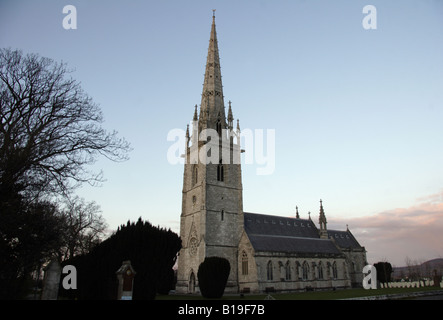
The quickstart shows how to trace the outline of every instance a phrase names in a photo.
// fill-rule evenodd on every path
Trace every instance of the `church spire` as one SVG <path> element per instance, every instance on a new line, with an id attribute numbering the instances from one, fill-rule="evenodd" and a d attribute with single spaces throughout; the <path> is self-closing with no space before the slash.
<path id="1" fill-rule="evenodd" d="M 189 124 L 187 125 L 186 134 L 186 148 L 190 147 L 189 146 L 190 139 L 189 128 Z"/>
<path id="2" fill-rule="evenodd" d="M 322 200 L 320 200 L 320 212 L 319 217 L 320 233 L 320 237 L 322 238 L 326 238 L 328 237 L 327 232 L 327 228 L 326 226 L 327 222 L 325 214 L 322 203 Z"/>
<path id="3" fill-rule="evenodd" d="M 201 114 L 207 114 L 207 128 L 217 129 L 217 121 L 220 121 L 221 128 L 226 128 L 226 117 L 224 108 L 223 91 L 218 45 L 215 22 L 215 10 L 213 10 L 213 17 L 210 35 L 210 37 L 205 72 L 202 95 L 201 106 Z M 201 117 L 199 121 L 202 121 Z"/>

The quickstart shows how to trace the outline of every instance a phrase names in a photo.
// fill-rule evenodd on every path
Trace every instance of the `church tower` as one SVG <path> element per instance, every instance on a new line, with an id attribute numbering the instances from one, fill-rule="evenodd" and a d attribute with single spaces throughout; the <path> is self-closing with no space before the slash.
<path id="1" fill-rule="evenodd" d="M 221 75 L 220 62 L 214 15 L 213 16 L 200 108 L 196 105 L 194 111 L 192 128 L 187 127 L 186 136 L 186 147 L 183 183 L 180 234 L 182 246 L 178 259 L 177 282 L 176 291 L 180 293 L 192 293 L 198 291 L 198 283 L 197 274 L 199 265 L 207 257 L 215 256 L 227 258 L 232 266 L 225 292 L 238 292 L 237 253 L 240 236 L 244 225 L 240 156 L 240 129 L 237 119 L 237 127 L 234 131 L 233 124 L 234 119 L 230 100 L 228 112 L 226 117 Z"/>

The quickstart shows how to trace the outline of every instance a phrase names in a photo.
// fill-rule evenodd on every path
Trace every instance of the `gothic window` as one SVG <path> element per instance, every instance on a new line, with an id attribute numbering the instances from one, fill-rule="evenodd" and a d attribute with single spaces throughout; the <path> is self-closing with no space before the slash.
<path id="1" fill-rule="evenodd" d="M 301 279 L 302 277 L 302 269 L 300 264 L 297 260 L 295 263 L 295 279 Z"/>
<path id="2" fill-rule="evenodd" d="M 222 133 L 222 128 L 220 119 L 219 119 L 216 124 L 216 130 L 219 135 L 220 138 Z"/>
<path id="3" fill-rule="evenodd" d="M 291 270 L 289 261 L 288 260 L 285 266 L 285 280 L 291 280 Z"/>
<path id="4" fill-rule="evenodd" d="M 321 261 L 318 266 L 318 279 L 322 280 L 324 279 L 323 272 L 323 266 Z"/>
<path id="5" fill-rule="evenodd" d="M 311 279 L 317 279 L 318 277 L 318 268 L 315 262 L 312 262 L 312 272 Z"/>
<path id="6" fill-rule="evenodd" d="M 220 160 L 219 165 L 217 167 L 217 181 L 222 181 L 223 183 L 224 179 L 224 167 L 222 163 L 222 160 Z"/>
<path id="7" fill-rule="evenodd" d="M 191 272 L 188 285 L 188 292 L 190 293 L 194 293 L 195 291 L 195 276 L 193 272 Z"/>
<path id="8" fill-rule="evenodd" d="M 267 265 L 267 280 L 273 280 L 273 268 L 272 261 L 269 261 Z"/>
<path id="9" fill-rule="evenodd" d="M 335 261 L 332 266 L 332 269 L 333 279 L 337 279 L 338 275 L 337 277 L 337 265 Z"/>
<path id="10" fill-rule="evenodd" d="M 308 280 L 309 268 L 309 266 L 307 262 L 305 260 L 302 266 L 302 271 L 303 277 L 302 275 L 303 280 Z"/>
<path id="11" fill-rule="evenodd" d="M 224 219 L 224 210 L 221 210 L 221 221 L 225 220 Z"/>
<path id="12" fill-rule="evenodd" d="M 244 251 L 243 250 L 242 257 L 242 275 L 248 275 L 248 257 L 246 252 Z"/>
<path id="13" fill-rule="evenodd" d="M 198 178 L 198 168 L 195 164 L 193 172 L 193 185 L 197 184 Z"/>

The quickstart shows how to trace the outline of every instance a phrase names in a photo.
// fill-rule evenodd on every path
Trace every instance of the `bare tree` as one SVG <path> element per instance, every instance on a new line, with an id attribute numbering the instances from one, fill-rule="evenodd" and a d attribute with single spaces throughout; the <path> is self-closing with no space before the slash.
<path id="1" fill-rule="evenodd" d="M 113 161 L 125 161 L 131 146 L 123 139 L 118 137 L 116 131 L 108 132 L 102 127 L 103 117 L 101 110 L 82 89 L 79 82 L 73 79 L 65 63 L 58 63 L 50 59 L 33 54 L 24 55 L 20 50 L 0 49 L 0 298 L 4 296 L 15 298 L 21 294 L 15 289 L 23 287 L 30 271 L 49 255 L 60 250 L 60 246 L 67 245 L 67 256 L 87 250 L 87 247 L 98 240 L 105 227 L 105 223 L 99 214 L 99 207 L 94 204 L 87 204 L 80 200 L 74 200 L 71 209 L 67 206 L 66 215 L 59 216 L 58 208 L 50 197 L 60 195 L 69 196 L 75 188 L 83 183 L 97 184 L 103 180 L 101 172 L 90 172 L 87 167 L 95 162 L 101 155 Z M 71 228 L 65 228 L 64 219 Z M 66 231 L 59 237 L 61 229 Z"/>
<path id="2" fill-rule="evenodd" d="M 416 276 L 414 268 L 415 268 L 413 260 L 407 256 L 406 255 L 405 261 L 406 267 L 407 265 L 408 274 L 408 278 L 411 279 L 415 279 Z"/>
<path id="3" fill-rule="evenodd" d="M 94 202 L 85 202 L 85 200 L 77 196 L 66 200 L 65 207 L 62 211 L 65 221 L 65 245 L 62 249 L 61 255 L 63 260 L 66 260 L 71 258 L 78 254 L 83 254 L 88 252 L 103 239 L 107 227 L 106 223 L 101 215 L 100 207 Z"/>
<path id="4" fill-rule="evenodd" d="M 23 55 L 21 51 L 14 51 L 10 49 L 0 49 L 0 195 L 7 198 L 11 192 L 26 193 L 28 197 L 37 197 L 43 194 L 65 193 L 81 183 L 87 182 L 92 184 L 102 181 L 101 173 L 88 172 L 86 166 L 95 162 L 98 156 L 102 155 L 114 161 L 126 160 L 130 146 L 125 140 L 117 137 L 117 132 L 108 132 L 101 126 L 103 119 L 101 110 L 83 90 L 78 82 L 70 77 L 71 72 L 64 63 L 58 63 L 50 59 L 33 54 Z"/>

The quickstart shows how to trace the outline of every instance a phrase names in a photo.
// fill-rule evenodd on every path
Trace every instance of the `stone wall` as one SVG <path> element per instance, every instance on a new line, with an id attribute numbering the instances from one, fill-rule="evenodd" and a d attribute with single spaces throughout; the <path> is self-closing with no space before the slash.
<path id="1" fill-rule="evenodd" d="M 239 282 L 241 290 L 248 285 L 252 292 L 277 292 L 305 290 L 318 290 L 336 288 L 349 288 L 351 284 L 346 263 L 344 258 L 307 257 L 288 257 L 283 255 L 279 256 L 274 253 L 261 253 L 250 261 L 255 263 L 255 268 L 251 268 L 252 272 L 256 271 L 257 276 L 252 275 L 243 282 Z M 255 278 L 260 280 L 254 282 Z M 241 275 L 238 280 L 242 280 Z M 336 271 L 332 270 L 334 266 Z"/>
<path id="2" fill-rule="evenodd" d="M 346 258 L 346 262 L 348 266 L 349 275 L 351 282 L 352 287 L 362 287 L 362 283 L 364 276 L 362 272 L 364 266 L 368 264 L 366 257 L 366 252 L 364 248 L 360 249 L 356 249 L 350 250 L 341 248 L 341 251 L 345 254 Z"/>

